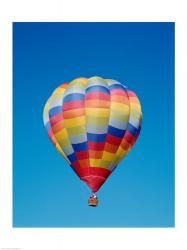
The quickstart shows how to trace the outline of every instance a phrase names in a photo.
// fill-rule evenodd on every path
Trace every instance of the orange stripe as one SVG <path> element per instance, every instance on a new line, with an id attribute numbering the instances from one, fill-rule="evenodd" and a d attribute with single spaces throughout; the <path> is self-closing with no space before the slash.
<path id="1" fill-rule="evenodd" d="M 139 104 L 139 99 L 138 101 L 137 97 L 130 97 L 130 102 L 134 102 Z"/>
<path id="2" fill-rule="evenodd" d="M 68 82 L 67 83 L 63 83 L 57 88 L 66 88 L 68 86 Z"/>
<path id="3" fill-rule="evenodd" d="M 112 153 L 115 153 L 117 150 L 119 146 L 120 145 L 116 145 L 112 144 L 106 142 L 104 150 L 105 151 Z"/>
<path id="4" fill-rule="evenodd" d="M 73 118 L 85 115 L 85 109 L 71 109 L 73 110 L 65 111 L 63 113 L 63 117 L 66 119 Z"/>
<path id="5" fill-rule="evenodd" d="M 111 100 L 112 102 L 116 102 L 126 104 L 128 105 L 129 103 L 129 99 L 127 97 L 123 96 L 115 95 L 111 95 Z"/>
<path id="6" fill-rule="evenodd" d="M 78 161 L 81 167 L 89 167 L 89 163 L 90 165 L 89 160 L 90 159 L 79 160 L 78 158 Z"/>
<path id="7" fill-rule="evenodd" d="M 52 126 L 52 130 L 54 134 L 58 132 L 62 129 L 63 129 L 63 126 L 61 121 L 57 123 Z"/>
<path id="8" fill-rule="evenodd" d="M 131 144 L 129 143 L 124 139 L 123 139 L 120 146 L 126 151 L 130 148 Z"/>
<path id="9" fill-rule="evenodd" d="M 102 157 L 103 151 L 97 151 L 89 150 L 89 157 L 95 159 L 101 159 Z"/>

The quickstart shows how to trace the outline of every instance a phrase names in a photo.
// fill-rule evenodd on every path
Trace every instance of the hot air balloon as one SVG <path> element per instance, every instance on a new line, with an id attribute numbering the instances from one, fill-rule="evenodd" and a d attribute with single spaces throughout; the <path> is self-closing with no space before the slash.
<path id="1" fill-rule="evenodd" d="M 44 124 L 50 139 L 58 151 L 67 162 L 82 181 L 86 183 L 93 193 L 89 200 L 89 206 L 97 206 L 98 200 L 95 194 L 111 174 L 120 162 L 128 153 L 138 138 L 141 128 L 142 117 L 141 106 L 136 94 L 122 84 L 115 80 L 102 78 L 96 76 L 89 78 L 77 78 L 68 83 L 66 82 L 57 87 L 49 98 L 45 105 L 43 114 Z"/>

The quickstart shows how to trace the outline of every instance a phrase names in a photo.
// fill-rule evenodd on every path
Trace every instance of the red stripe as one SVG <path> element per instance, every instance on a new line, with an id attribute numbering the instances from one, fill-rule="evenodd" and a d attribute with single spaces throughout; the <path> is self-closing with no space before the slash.
<path id="1" fill-rule="evenodd" d="M 105 142 L 88 142 L 88 148 L 91 150 L 103 150 L 104 148 Z"/>
<path id="2" fill-rule="evenodd" d="M 102 100 L 100 99 L 104 100 L 108 100 L 109 102 L 110 98 L 110 95 L 100 92 L 94 92 L 86 94 L 85 99 L 88 100 L 99 99 Z"/>
<path id="3" fill-rule="evenodd" d="M 83 108 L 84 106 L 84 101 L 80 100 L 81 101 L 73 101 L 64 103 L 62 109 L 63 107 L 63 111 L 65 111 L 75 109 Z"/>
<path id="4" fill-rule="evenodd" d="M 88 159 L 89 157 L 89 155 L 87 151 L 80 151 L 75 153 L 78 160 L 81 159 Z"/>
<path id="5" fill-rule="evenodd" d="M 110 175 L 111 171 L 107 169 L 98 167 L 88 167 L 90 168 L 84 167 L 86 168 L 78 168 L 77 167 L 76 172 L 80 178 L 84 178 L 82 177 L 90 175 L 96 176 L 99 176 L 105 178 L 106 178 Z"/>
<path id="6" fill-rule="evenodd" d="M 135 138 L 134 137 L 129 131 L 126 131 L 124 138 L 129 144 L 133 144 Z"/>
<path id="7" fill-rule="evenodd" d="M 78 168 L 79 169 L 80 169 L 80 165 L 78 161 L 76 161 L 72 163 L 71 164 L 77 173 Z"/>
<path id="8" fill-rule="evenodd" d="M 119 146 L 121 142 L 122 138 L 116 137 L 109 134 L 107 134 L 106 141 L 107 142 L 113 145 L 115 145 Z"/>

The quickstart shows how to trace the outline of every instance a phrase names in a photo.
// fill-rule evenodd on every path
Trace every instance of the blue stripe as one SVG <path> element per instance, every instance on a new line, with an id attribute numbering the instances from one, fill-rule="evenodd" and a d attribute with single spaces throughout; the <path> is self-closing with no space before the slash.
<path id="1" fill-rule="evenodd" d="M 109 89 L 103 86 L 95 85 L 97 86 L 91 86 L 86 89 L 86 93 L 98 92 L 107 93 L 105 94 L 110 94 L 110 93 Z"/>
<path id="2" fill-rule="evenodd" d="M 137 132 L 140 133 L 141 129 L 141 125 L 140 125 Z"/>
<path id="3" fill-rule="evenodd" d="M 82 143 L 72 144 L 72 146 L 75 152 L 83 151 L 87 150 L 87 143 L 85 142 Z"/>
<path id="4" fill-rule="evenodd" d="M 68 158 L 70 162 L 75 162 L 77 159 L 75 153 L 72 154 L 67 156 L 67 158 Z"/>
<path id="5" fill-rule="evenodd" d="M 104 142 L 106 139 L 106 134 L 97 134 L 87 133 L 87 135 L 88 141 L 97 142 Z"/>
<path id="6" fill-rule="evenodd" d="M 136 129 L 132 124 L 129 123 L 127 129 L 132 135 L 135 135 L 137 131 L 137 127 Z"/>
<path id="7" fill-rule="evenodd" d="M 45 125 L 46 130 L 48 131 L 51 127 L 50 121 L 49 123 L 48 121 Z"/>
<path id="8" fill-rule="evenodd" d="M 62 112 L 62 106 L 57 106 L 49 110 L 49 116 L 50 118 L 55 115 L 61 112 Z"/>
<path id="9" fill-rule="evenodd" d="M 77 93 L 74 93 L 70 94 L 64 97 L 63 101 L 64 103 L 67 102 L 80 100 L 84 100 L 84 97 L 86 97 L 82 94 Z"/>
<path id="10" fill-rule="evenodd" d="M 122 138 L 124 136 L 125 130 L 120 130 L 122 129 L 115 128 L 111 126 L 109 126 L 108 129 L 108 134 L 110 134 L 117 137 Z"/>
<path id="11" fill-rule="evenodd" d="M 135 133 L 136 136 L 140 134 L 141 129 L 141 125 L 140 125 L 137 130 L 136 135 Z"/>

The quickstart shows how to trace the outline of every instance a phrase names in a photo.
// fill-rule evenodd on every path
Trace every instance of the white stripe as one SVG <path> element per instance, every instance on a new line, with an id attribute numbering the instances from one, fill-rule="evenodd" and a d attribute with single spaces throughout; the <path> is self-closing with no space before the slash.
<path id="1" fill-rule="evenodd" d="M 74 151 L 72 147 L 73 146 L 69 146 L 67 147 L 62 147 L 62 149 L 64 152 L 66 156 L 71 155 L 73 152 L 74 154 Z"/>
<path id="2" fill-rule="evenodd" d="M 87 141 L 87 137 L 86 134 L 80 134 L 82 135 L 70 136 L 69 134 L 69 138 L 72 144 L 75 144 L 85 142 Z"/>
<path id="3" fill-rule="evenodd" d="M 106 134 L 108 129 L 108 125 L 106 126 L 99 126 L 88 124 L 86 128 L 87 128 L 87 132 L 89 133 L 98 134 Z"/>
<path id="4" fill-rule="evenodd" d="M 76 93 L 77 94 L 85 94 L 85 89 L 84 88 L 72 86 L 72 87 L 67 88 L 64 94 L 64 97 L 70 94 Z"/>
<path id="5" fill-rule="evenodd" d="M 127 128 L 128 122 L 124 122 L 120 120 L 112 118 L 111 118 L 109 122 L 109 126 L 110 125 L 114 127 L 119 129 L 124 130 Z"/>

